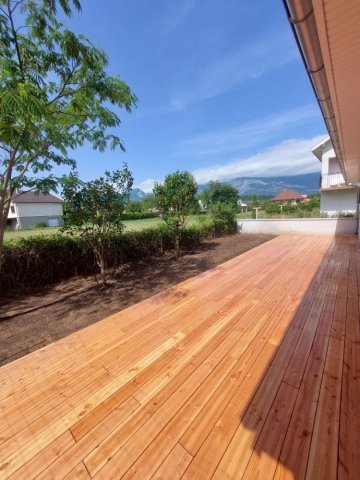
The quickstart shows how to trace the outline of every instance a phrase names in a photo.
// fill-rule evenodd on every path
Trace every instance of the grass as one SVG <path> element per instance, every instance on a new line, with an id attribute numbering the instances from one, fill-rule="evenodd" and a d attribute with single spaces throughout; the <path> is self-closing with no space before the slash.
<path id="1" fill-rule="evenodd" d="M 19 238 L 25 238 L 35 236 L 49 236 L 60 232 L 60 227 L 45 227 L 43 228 L 31 228 L 16 230 L 7 230 L 5 233 L 5 240 L 11 240 Z M 124 221 L 125 228 L 126 230 L 139 231 L 148 228 L 155 227 L 163 223 L 163 220 L 160 218 L 148 218 L 150 219 L 134 220 L 130 220 Z M 190 225 L 198 222 L 200 216 L 192 215 L 187 218 L 187 224 Z"/>

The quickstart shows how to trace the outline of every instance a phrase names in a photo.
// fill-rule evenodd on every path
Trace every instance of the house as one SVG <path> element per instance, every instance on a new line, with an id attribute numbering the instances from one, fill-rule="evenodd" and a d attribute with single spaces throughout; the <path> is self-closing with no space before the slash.
<path id="1" fill-rule="evenodd" d="M 313 151 L 317 157 L 321 158 L 324 176 L 321 187 L 322 211 L 335 212 L 354 209 L 358 212 L 358 200 L 354 200 L 360 185 L 360 137 L 359 133 L 360 111 L 359 79 L 360 73 L 360 31 L 358 27 L 360 19 L 360 2 L 356 0 L 349 0 L 345 2 L 325 0 L 284 0 L 284 6 L 309 79 L 320 108 L 330 139 L 326 139 L 321 144 L 314 147 Z"/>
<path id="2" fill-rule="evenodd" d="M 239 208 L 240 208 L 242 213 L 247 211 L 248 204 L 243 202 L 242 198 L 241 200 L 240 198 L 237 203 Z"/>
<path id="3" fill-rule="evenodd" d="M 292 204 L 303 203 L 307 201 L 308 199 L 307 195 L 300 194 L 292 190 L 288 189 L 285 189 L 281 192 L 280 192 L 271 199 L 269 200 L 272 202 L 288 202 Z"/>
<path id="4" fill-rule="evenodd" d="M 11 202 L 6 227 L 16 229 L 32 227 L 39 224 L 45 224 L 48 226 L 58 226 L 63 225 L 63 212 L 62 208 L 63 200 L 51 194 L 44 194 L 32 192 L 25 192 L 15 195 Z"/>
<path id="5" fill-rule="evenodd" d="M 342 171 L 333 146 L 329 136 L 320 143 L 311 149 L 312 153 L 321 161 L 321 186 L 320 184 L 321 197 L 320 210 L 322 214 L 335 217 L 342 213 L 355 216 L 358 202 L 358 188 L 346 182 L 343 175 Z"/>

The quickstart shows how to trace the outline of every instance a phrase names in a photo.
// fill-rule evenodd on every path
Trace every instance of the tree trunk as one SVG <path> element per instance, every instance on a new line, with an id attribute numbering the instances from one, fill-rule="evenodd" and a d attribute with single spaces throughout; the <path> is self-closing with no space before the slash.
<path id="1" fill-rule="evenodd" d="M 106 286 L 106 275 L 105 266 L 105 262 L 103 258 L 101 258 L 99 263 L 100 271 L 100 277 L 103 288 L 104 287 Z"/>
<path id="2" fill-rule="evenodd" d="M 103 254 L 97 250 L 95 252 L 96 262 L 100 270 L 100 280 L 103 287 L 107 286 L 106 285 L 106 268 L 105 259 Z"/>
<path id="3" fill-rule="evenodd" d="M 5 197 L 0 196 L 0 201 L 0 275 L 1 273 L 3 261 L 3 250 L 4 236 L 7 219 L 10 206 L 10 202 L 7 202 L 6 206 L 5 204 Z"/>
<path id="4" fill-rule="evenodd" d="M 179 257 L 180 247 L 180 235 L 178 234 L 176 234 L 175 241 L 175 255 L 177 259 Z"/>

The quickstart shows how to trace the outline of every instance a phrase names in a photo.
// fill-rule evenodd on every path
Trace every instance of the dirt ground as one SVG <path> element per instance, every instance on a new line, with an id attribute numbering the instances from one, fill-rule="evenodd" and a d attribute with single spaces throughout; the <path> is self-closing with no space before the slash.
<path id="1" fill-rule="evenodd" d="M 271 235 L 235 234 L 210 241 L 203 244 L 195 251 L 183 252 L 177 261 L 170 254 L 125 265 L 118 269 L 113 277 L 109 278 L 109 287 L 104 290 L 98 287 L 94 277 L 76 277 L 62 282 L 57 285 L 19 295 L 10 295 L 0 300 L 0 365 L 3 365 L 98 321 L 129 306 L 228 260 L 273 238 Z"/>

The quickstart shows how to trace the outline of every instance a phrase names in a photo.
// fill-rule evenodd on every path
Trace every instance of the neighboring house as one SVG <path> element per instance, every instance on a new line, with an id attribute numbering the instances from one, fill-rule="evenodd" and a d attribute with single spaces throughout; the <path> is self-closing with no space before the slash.
<path id="1" fill-rule="evenodd" d="M 292 204 L 303 203 L 307 201 L 308 201 L 308 199 L 307 195 L 300 194 L 292 190 L 286 189 L 281 192 L 280 192 L 269 201 L 274 202 L 288 202 Z"/>
<path id="2" fill-rule="evenodd" d="M 321 170 L 321 182 L 320 189 L 321 193 L 320 212 L 329 216 L 337 216 L 340 214 L 356 214 L 358 198 L 358 191 L 357 187 L 351 185 L 346 182 L 343 175 L 330 138 L 329 136 L 319 144 L 313 147 L 311 151 L 320 161 L 322 165 Z"/>
<path id="3" fill-rule="evenodd" d="M 241 200 L 243 199 L 239 199 L 237 203 L 239 208 L 240 208 L 242 213 L 247 211 L 248 204 L 245 203 Z"/>
<path id="4" fill-rule="evenodd" d="M 7 227 L 17 229 L 31 227 L 42 223 L 48 226 L 58 226 L 63 225 L 63 213 L 62 206 L 63 202 L 61 199 L 50 194 L 39 194 L 32 192 L 27 192 L 16 195 L 11 202 L 7 222 Z"/>

